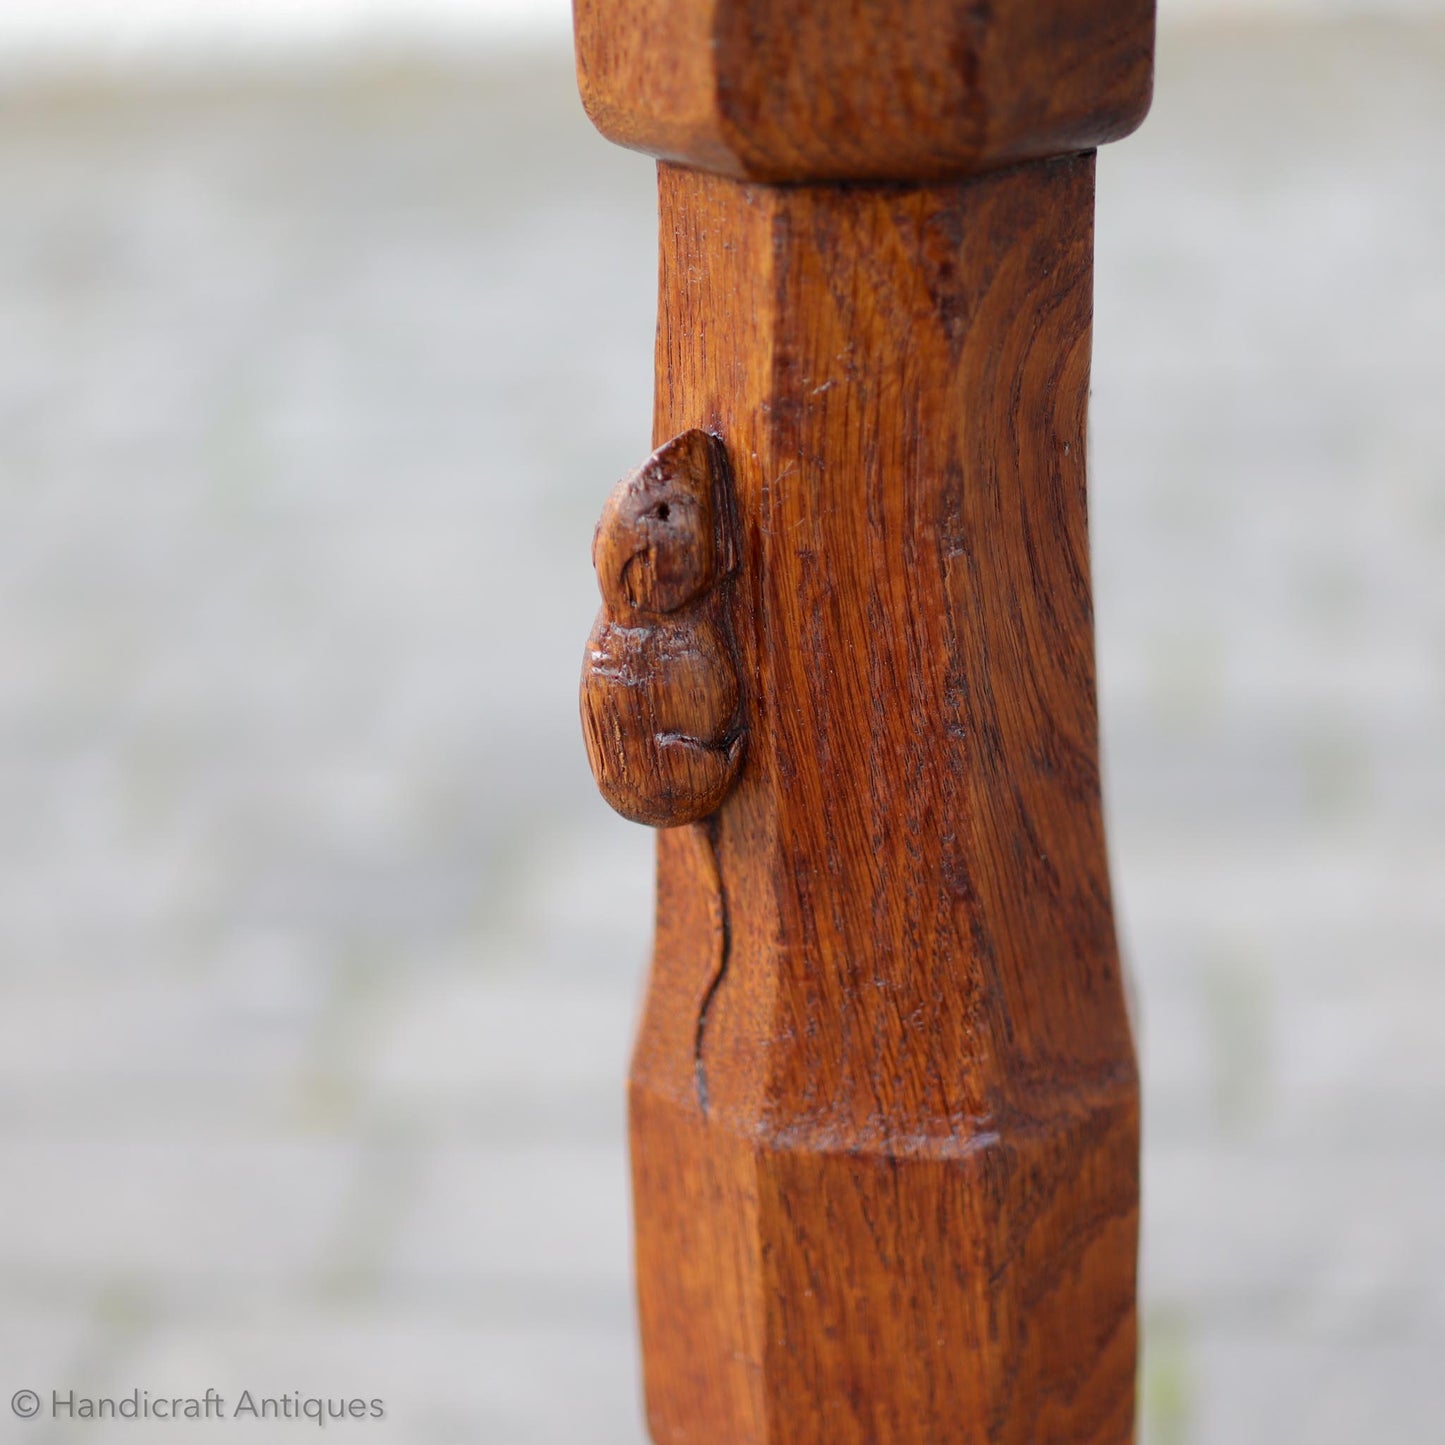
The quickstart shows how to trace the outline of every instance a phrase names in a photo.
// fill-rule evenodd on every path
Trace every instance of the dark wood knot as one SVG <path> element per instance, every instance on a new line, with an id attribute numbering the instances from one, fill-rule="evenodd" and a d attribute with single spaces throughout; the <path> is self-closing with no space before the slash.
<path id="1" fill-rule="evenodd" d="M 581 682 L 581 712 L 588 757 L 600 791 L 610 805 L 629 819 L 657 827 L 679 826 L 706 817 L 719 807 L 741 768 L 745 739 L 741 693 L 728 616 L 729 579 L 738 567 L 738 553 L 730 474 L 723 442 L 702 430 L 690 430 L 663 445 L 642 466 L 619 481 L 606 503 L 595 533 L 592 555 L 603 603 L 588 641 Z"/>

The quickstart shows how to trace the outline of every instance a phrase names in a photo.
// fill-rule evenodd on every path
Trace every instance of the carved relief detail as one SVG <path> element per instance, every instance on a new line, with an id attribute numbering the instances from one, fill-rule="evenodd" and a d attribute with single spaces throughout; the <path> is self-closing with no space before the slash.
<path id="1" fill-rule="evenodd" d="M 745 743 L 740 685 L 728 624 L 729 579 L 739 565 L 728 462 L 720 439 L 693 429 L 664 444 L 640 468 L 624 477 L 611 492 L 596 530 L 592 553 L 603 603 L 587 643 L 581 686 L 581 715 L 589 760 L 600 791 L 611 807 L 632 820 L 663 828 L 703 819 L 719 807 L 740 769 Z"/>

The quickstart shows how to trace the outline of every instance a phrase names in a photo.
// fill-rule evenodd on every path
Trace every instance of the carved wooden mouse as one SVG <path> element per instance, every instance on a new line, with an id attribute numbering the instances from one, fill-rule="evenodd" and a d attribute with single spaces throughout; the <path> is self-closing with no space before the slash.
<path id="1" fill-rule="evenodd" d="M 596 530 L 592 553 L 603 603 L 588 641 L 581 686 L 581 712 L 588 756 L 600 791 L 614 809 L 633 820 L 662 828 L 705 818 L 718 808 L 740 769 L 745 741 L 738 674 L 727 622 L 728 579 L 737 568 L 737 550 L 728 464 L 721 440 L 693 429 L 664 444 L 640 468 L 624 477 L 611 492 Z"/>

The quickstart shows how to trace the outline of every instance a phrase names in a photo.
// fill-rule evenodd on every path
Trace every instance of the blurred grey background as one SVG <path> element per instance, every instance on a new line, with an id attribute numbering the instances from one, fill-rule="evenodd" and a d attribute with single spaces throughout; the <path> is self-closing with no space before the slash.
<path id="1" fill-rule="evenodd" d="M 388 1425 L 331 1427 L 427 1445 L 641 1445 L 630 1293 L 621 1087 L 651 912 L 649 835 L 610 816 L 589 783 L 574 714 L 578 655 L 595 606 L 589 532 L 610 482 L 648 449 L 655 243 L 651 166 L 596 139 L 574 100 L 564 6 L 327 3 L 197 6 L 60 1 L 0 8 L 0 1401 L 17 1388 L 383 1396 Z M 1092 500 L 1108 793 L 1121 924 L 1134 972 L 1147 1094 L 1144 1421 L 1146 1445 L 1439 1441 L 1445 1406 L 1445 23 L 1435 4 L 1166 4 L 1155 113 L 1139 135 L 1101 157 Z M 0 1403 L 0 1439 L 101 1441 L 149 1427 L 14 1422 Z"/>

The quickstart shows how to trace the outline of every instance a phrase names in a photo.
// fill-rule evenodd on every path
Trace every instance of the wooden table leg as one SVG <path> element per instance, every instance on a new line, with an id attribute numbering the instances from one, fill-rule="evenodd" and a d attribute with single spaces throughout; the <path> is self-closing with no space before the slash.
<path id="1" fill-rule="evenodd" d="M 658 1445 L 943 1445 L 947 1442 L 1113 1445 L 1133 1438 L 1139 1091 L 1112 920 L 1099 791 L 1085 495 L 1094 161 L 1087 149 L 1147 104 L 1149 31 L 1123 24 L 1140 6 L 1095 4 L 1101 46 L 1140 93 L 1097 95 L 1094 129 L 1074 115 L 1066 147 L 1052 131 L 1092 39 L 1082 19 L 1060 32 L 1076 68 L 1041 92 L 1037 29 L 1011 32 L 1024 0 L 995 5 L 850 6 L 832 38 L 846 52 L 855 27 L 965 16 L 967 36 L 1024 46 L 1011 69 L 980 40 L 973 75 L 996 76 L 984 98 L 1003 120 L 919 160 L 920 133 L 954 134 L 937 78 L 919 80 L 909 128 L 889 113 L 839 147 L 841 179 L 808 146 L 848 116 L 836 47 L 809 81 L 805 53 L 779 81 L 748 29 L 713 97 L 764 87 L 757 114 L 795 102 L 818 111 L 786 133 L 695 119 L 685 134 L 638 102 L 620 139 L 660 152 L 661 277 L 654 460 L 620 487 L 598 533 L 604 600 L 583 683 L 590 752 L 605 793 L 632 815 L 660 824 L 656 956 L 630 1080 L 637 1256 L 649 1421 Z M 580 66 L 593 115 L 616 116 L 596 96 L 598 34 L 637 23 L 637 0 L 579 4 Z M 1089 10 L 1052 0 L 1035 12 Z M 732 34 L 717 0 L 716 35 Z"/>

